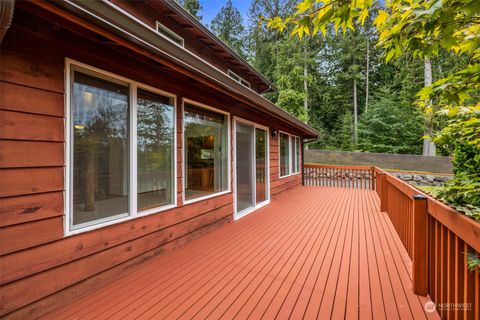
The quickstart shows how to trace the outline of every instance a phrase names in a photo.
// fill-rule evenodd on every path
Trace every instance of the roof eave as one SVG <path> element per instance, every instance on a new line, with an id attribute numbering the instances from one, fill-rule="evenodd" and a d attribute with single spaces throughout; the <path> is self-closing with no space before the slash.
<path id="1" fill-rule="evenodd" d="M 260 78 L 265 85 L 268 89 L 264 91 L 264 93 L 273 91 L 277 91 L 277 87 L 262 74 L 253 67 L 252 67 L 248 61 L 247 61 L 237 53 L 227 44 L 220 39 L 207 28 L 180 5 L 177 1 L 173 0 L 167 0 L 163 3 L 169 6 L 169 8 L 173 10 L 189 21 L 192 25 L 199 29 L 208 37 L 221 47 L 233 57 L 241 63 L 253 73 Z"/>
<path id="2" fill-rule="evenodd" d="M 195 74 L 198 78 L 205 79 L 214 84 L 228 90 L 230 94 L 239 100 L 255 106 L 262 111 L 275 117 L 302 132 L 305 138 L 314 138 L 319 136 L 318 131 L 296 118 L 255 92 L 232 79 L 226 74 L 214 66 L 182 47 L 175 45 L 167 39 L 159 35 L 154 29 L 143 23 L 111 2 L 94 1 L 66 0 L 62 2 L 53 2 L 54 6 L 60 7 L 87 21 L 95 24 L 124 39 L 177 66 L 187 74 Z M 52 5 L 48 3 L 42 6 L 46 8 Z M 38 5 L 42 2 L 32 2 Z"/>

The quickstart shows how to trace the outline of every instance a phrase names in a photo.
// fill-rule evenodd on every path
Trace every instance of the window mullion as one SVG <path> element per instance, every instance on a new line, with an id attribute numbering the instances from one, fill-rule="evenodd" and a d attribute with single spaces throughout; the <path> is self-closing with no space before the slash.
<path id="1" fill-rule="evenodd" d="M 134 83 L 130 83 L 130 97 L 129 120 L 129 135 L 130 139 L 129 158 L 129 194 L 129 212 L 130 216 L 136 216 L 138 212 L 137 207 L 137 141 L 137 85 Z"/>

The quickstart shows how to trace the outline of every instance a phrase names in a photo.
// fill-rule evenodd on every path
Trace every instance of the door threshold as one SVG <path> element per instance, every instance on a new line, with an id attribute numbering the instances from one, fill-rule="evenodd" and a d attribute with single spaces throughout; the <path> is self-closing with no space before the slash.
<path id="1" fill-rule="evenodd" d="M 234 214 L 234 221 L 238 220 L 259 209 L 269 204 L 271 200 L 267 200 L 263 202 L 252 207 L 245 209 L 240 212 Z"/>

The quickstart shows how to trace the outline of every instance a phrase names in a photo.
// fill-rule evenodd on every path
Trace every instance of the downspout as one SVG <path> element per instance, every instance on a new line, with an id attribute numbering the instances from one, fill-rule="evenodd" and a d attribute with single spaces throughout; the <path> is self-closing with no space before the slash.
<path id="1" fill-rule="evenodd" d="M 0 1 L 0 45 L 2 41 L 10 26 L 12 22 L 13 17 L 15 0 L 4 0 Z"/>
<path id="2" fill-rule="evenodd" d="M 302 186 L 306 185 L 305 184 L 305 176 L 304 167 L 305 163 L 304 152 L 304 145 L 308 143 L 316 141 L 319 138 L 314 138 L 316 139 L 311 139 L 306 141 L 302 141 L 304 140 L 302 139 L 301 158 L 302 158 L 301 163 L 302 163 L 301 166 L 302 172 L 301 170 L 302 176 Z"/>

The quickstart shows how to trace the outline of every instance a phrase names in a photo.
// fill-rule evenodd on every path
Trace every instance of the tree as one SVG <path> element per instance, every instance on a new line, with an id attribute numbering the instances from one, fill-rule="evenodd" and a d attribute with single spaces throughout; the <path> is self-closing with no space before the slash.
<path id="1" fill-rule="evenodd" d="M 423 156 L 436 156 L 436 150 L 435 145 L 431 138 L 432 132 L 432 125 L 431 120 L 427 119 L 425 135 L 426 137 L 423 142 Z M 433 80 L 432 71 L 432 64 L 430 59 L 426 57 L 424 60 L 424 82 L 426 87 L 432 85 L 432 78 Z"/>
<path id="2" fill-rule="evenodd" d="M 293 13 L 293 5 L 296 0 L 252 0 L 249 11 L 248 48 L 250 60 L 254 67 L 262 73 L 265 77 L 271 81 L 275 81 L 273 73 L 279 60 L 278 53 L 279 43 L 283 40 L 287 39 L 289 35 L 281 34 L 268 28 L 263 24 L 259 24 L 260 17 L 271 16 L 287 17 L 286 16 Z M 269 93 L 264 96 L 271 100 L 277 99 L 276 93 Z"/>
<path id="3" fill-rule="evenodd" d="M 387 87 L 377 93 L 371 104 L 369 112 L 362 115 L 359 125 L 359 138 L 358 149 L 363 151 L 407 154 L 420 154 L 422 150 L 421 139 L 423 135 L 423 125 L 424 119 L 419 109 L 390 92 Z"/>
<path id="4" fill-rule="evenodd" d="M 244 57 L 246 57 L 246 47 L 245 30 L 242 17 L 240 11 L 234 7 L 232 1 L 228 0 L 224 6 L 220 10 L 211 22 L 210 27 L 211 31 L 219 37 L 223 41 L 239 54 Z"/>
<path id="5" fill-rule="evenodd" d="M 200 21 L 202 20 L 202 16 L 199 14 L 202 10 L 203 9 L 199 2 L 199 0 L 180 0 L 180 4 L 193 16 L 198 20 Z"/>
<path id="6" fill-rule="evenodd" d="M 480 154 L 480 39 L 480 5 L 478 0 L 392 0 L 385 3 L 385 7 L 377 10 L 374 23 L 379 33 L 377 46 L 383 48 L 386 62 L 409 53 L 415 58 L 431 60 L 444 50 L 460 57 L 467 57 L 468 64 L 460 70 L 448 73 L 442 78 L 423 88 L 419 93 L 416 103 L 433 122 L 447 118 L 446 125 L 433 133 L 433 140 L 437 143 L 453 148 L 455 160 L 461 156 L 471 157 Z M 340 29 L 344 33 L 355 28 L 355 23 L 363 25 L 372 10 L 373 1 L 320 1 L 304 0 L 297 4 L 295 13 L 285 18 L 271 17 L 266 20 L 268 27 L 282 31 L 289 30 L 291 35 L 297 35 L 300 39 L 305 35 L 312 36 L 320 32 L 326 36 L 328 28 L 332 26 L 337 33 Z M 471 199 L 480 199 L 480 176 L 478 172 L 461 173 L 457 170 L 451 184 L 446 188 L 451 192 L 448 200 L 452 203 L 453 198 L 458 199 L 457 205 L 463 205 L 470 200 L 470 205 L 474 205 Z M 471 147 L 475 150 L 467 154 L 464 147 Z M 462 195 L 468 191 L 468 198 Z M 475 211 L 480 212 L 480 208 L 476 207 Z"/>

